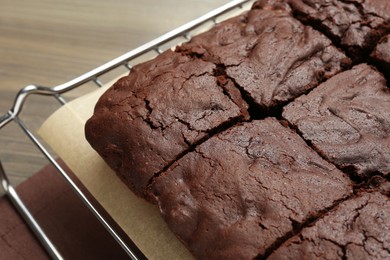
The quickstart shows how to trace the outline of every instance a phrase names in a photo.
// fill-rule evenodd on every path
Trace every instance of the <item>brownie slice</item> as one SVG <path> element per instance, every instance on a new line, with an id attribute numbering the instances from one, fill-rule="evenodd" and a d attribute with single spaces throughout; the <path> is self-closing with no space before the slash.
<path id="1" fill-rule="evenodd" d="M 362 55 L 369 54 L 380 38 L 390 30 L 390 0 L 284 0 L 289 2 L 295 14 L 298 18 L 306 23 L 310 24 L 324 33 L 338 43 L 353 56 L 353 58 L 359 60 Z"/>
<path id="2" fill-rule="evenodd" d="M 384 72 L 387 79 L 390 80 L 390 34 L 386 35 L 388 36 L 383 37 L 377 45 L 374 50 L 371 54 L 371 56 L 376 62 L 383 71 Z"/>
<path id="3" fill-rule="evenodd" d="M 85 129 L 87 139 L 93 147 L 135 193 L 142 196 L 144 189 L 153 176 L 171 163 L 192 145 L 207 137 L 209 133 L 226 124 L 247 118 L 246 103 L 242 100 L 239 92 L 231 81 L 221 76 L 216 78 L 213 73 L 216 68 L 214 64 L 168 50 L 151 61 L 135 66 L 129 76 L 122 78 L 101 97 L 96 106 L 93 117 L 88 120 Z"/>
<path id="4" fill-rule="evenodd" d="M 197 259 L 252 259 L 261 254 L 277 240 L 293 230 L 302 223 L 351 193 L 350 180 L 333 165 L 326 162 L 316 153 L 293 131 L 285 127 L 272 117 L 267 119 L 240 124 L 212 137 L 175 163 L 152 183 L 151 192 L 160 209 L 161 213 L 170 228 L 187 247 Z"/>
<path id="5" fill-rule="evenodd" d="M 268 258 L 271 259 L 375 259 L 390 259 L 390 202 L 389 198 L 379 192 L 365 193 L 355 198 L 346 201 L 339 205 L 335 211 L 329 212 L 326 216 L 315 223 L 314 226 L 303 229 L 302 232 L 287 241 Z"/>
<path id="6" fill-rule="evenodd" d="M 365 64 L 354 66 L 351 70 L 338 74 L 319 86 L 307 95 L 301 96 L 284 108 L 283 117 L 296 127 L 306 140 L 312 143 L 313 147 L 329 161 L 363 178 L 378 173 L 388 177 L 390 169 L 390 89 L 386 87 L 386 81 L 382 75 L 372 67 Z"/>
<path id="7" fill-rule="evenodd" d="M 315 87 L 322 81 L 334 75 L 350 62 L 345 55 L 335 48 L 325 36 L 300 22 L 292 17 L 289 12 L 277 8 L 264 10 L 252 10 L 239 16 L 223 22 L 217 25 L 209 31 L 195 37 L 189 42 L 177 48 L 178 51 L 188 53 L 219 65 L 220 74 L 225 74 L 235 82 L 249 100 L 253 102 L 262 110 L 271 108 L 289 101 Z"/>

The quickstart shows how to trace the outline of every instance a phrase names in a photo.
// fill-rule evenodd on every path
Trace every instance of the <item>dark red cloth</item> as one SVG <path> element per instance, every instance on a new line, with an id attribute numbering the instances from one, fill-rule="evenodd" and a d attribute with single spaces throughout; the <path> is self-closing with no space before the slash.
<path id="1" fill-rule="evenodd" d="M 48 165 L 32 177 L 17 187 L 18 193 L 37 220 L 48 236 L 56 246 L 59 251 L 65 259 L 129 259 L 125 253 L 83 203 L 65 180 L 55 169 L 52 165 Z M 49 257 L 6 197 L 0 198 L 0 259 L 48 259 Z M 63 163 L 59 163 L 65 167 Z"/>

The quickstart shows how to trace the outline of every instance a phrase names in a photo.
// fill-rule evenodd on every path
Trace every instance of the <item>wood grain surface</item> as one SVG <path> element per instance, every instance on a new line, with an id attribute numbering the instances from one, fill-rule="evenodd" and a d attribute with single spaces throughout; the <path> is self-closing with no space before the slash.
<path id="1" fill-rule="evenodd" d="M 174 0 L 157 1 L 149 0 L 119 0 L 113 1 L 93 0 L 60 0 L 56 1 L 44 0 L 26 1 L 0 0 L 0 116 L 6 113 L 11 107 L 17 92 L 23 87 L 30 84 L 46 86 L 53 86 L 63 83 L 76 77 L 197 17 L 211 10 L 228 2 L 228 0 L 188 0 L 184 1 Z M 48 162 L 31 143 L 16 124 L 11 123 L 0 130 L 0 159 L 13 184 L 17 185 L 36 172 Z M 59 105 L 55 99 L 46 97 L 30 97 L 20 117 L 32 131 L 36 130 L 39 126 Z M 72 92 L 74 96 L 80 95 L 84 92 Z"/>

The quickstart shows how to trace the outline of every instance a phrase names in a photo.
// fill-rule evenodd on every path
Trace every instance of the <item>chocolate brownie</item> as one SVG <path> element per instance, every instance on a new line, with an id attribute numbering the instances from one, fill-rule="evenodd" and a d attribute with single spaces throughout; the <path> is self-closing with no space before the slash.
<path id="1" fill-rule="evenodd" d="M 193 254 L 198 259 L 251 259 L 264 253 L 276 240 L 292 231 L 302 223 L 351 193 L 350 180 L 333 165 L 326 162 L 317 154 L 294 132 L 283 125 L 273 118 L 266 119 L 240 124 L 212 137 L 175 163 L 152 183 L 151 192 L 160 209 L 162 215 L 171 229 Z"/>
<path id="2" fill-rule="evenodd" d="M 246 104 L 241 98 L 239 91 L 235 89 L 231 81 L 221 76 L 214 76 L 215 65 L 209 62 L 204 61 L 181 54 L 169 50 L 150 61 L 134 67 L 129 75 L 121 79 L 102 96 L 96 105 L 93 117 L 85 124 L 86 137 L 92 146 L 119 175 L 132 190 L 139 195 L 143 194 L 144 189 L 153 176 L 176 159 L 192 145 L 206 137 L 215 129 L 227 123 L 236 121 L 247 117 Z"/>
<path id="3" fill-rule="evenodd" d="M 379 192 L 365 193 L 355 198 L 346 201 L 340 204 L 337 209 L 329 213 L 323 218 L 316 222 L 313 226 L 305 228 L 297 235 L 287 241 L 270 256 L 269 259 L 390 259 L 390 202 L 389 198 Z"/>
<path id="4" fill-rule="evenodd" d="M 338 74 L 319 86 L 307 95 L 301 96 L 284 108 L 283 117 L 296 127 L 306 140 L 310 141 L 315 149 L 319 152 L 329 161 L 361 177 L 365 177 L 379 173 L 386 176 L 390 173 L 390 91 L 382 74 L 372 67 L 365 64 L 354 66 L 351 70 Z"/>
<path id="5" fill-rule="evenodd" d="M 390 34 L 387 34 L 389 35 L 383 37 L 377 45 L 374 50 L 371 54 L 371 56 L 376 62 L 382 68 L 384 73 L 388 80 L 389 78 L 390 80 Z"/>
<path id="6" fill-rule="evenodd" d="M 348 66 L 349 62 L 345 55 L 335 48 L 325 36 L 309 27 L 304 25 L 282 9 L 253 10 L 221 23 L 210 30 L 193 38 L 188 42 L 177 48 L 178 51 L 188 53 L 219 65 L 220 73 L 228 75 L 245 94 L 252 101 L 263 110 L 289 101 L 316 86 L 323 80 L 332 76 L 341 70 L 343 66 Z"/>
<path id="7" fill-rule="evenodd" d="M 320 30 L 342 46 L 346 50 L 356 59 L 359 59 L 367 50 L 369 55 L 371 49 L 375 46 L 377 40 L 390 30 L 390 0 L 283 0 L 289 2 L 291 7 L 294 11 L 296 17 Z"/>
<path id="8" fill-rule="evenodd" d="M 274 258 L 390 258 L 390 221 L 389 182 L 390 170 L 390 90 L 383 75 L 370 65 L 361 64 L 349 69 L 351 60 L 333 44 L 340 46 L 357 61 L 362 58 L 373 64 L 382 64 L 381 70 L 389 79 L 389 35 L 376 42 L 390 30 L 390 0 L 261 0 L 256 2 L 251 10 L 217 25 L 209 31 L 194 37 L 174 51 L 168 50 L 150 61 L 135 66 L 129 75 L 121 79 L 102 96 L 96 105 L 93 117 L 85 124 L 86 137 L 93 147 L 135 193 L 158 206 L 169 227 L 197 259 L 248 259 L 269 257 Z M 380 189 L 371 187 L 384 182 L 388 185 Z M 350 178 L 340 170 L 350 173 Z M 368 55 L 375 48 L 369 60 Z"/>

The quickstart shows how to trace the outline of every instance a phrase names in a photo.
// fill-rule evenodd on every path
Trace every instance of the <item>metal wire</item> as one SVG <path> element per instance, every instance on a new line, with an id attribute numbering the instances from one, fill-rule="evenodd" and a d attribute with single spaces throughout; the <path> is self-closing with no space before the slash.
<path id="1" fill-rule="evenodd" d="M 132 66 L 128 63 L 125 63 L 124 65 L 130 72 L 132 70 Z"/>
<path id="2" fill-rule="evenodd" d="M 34 218 L 21 199 L 18 195 L 16 191 L 10 183 L 6 174 L 0 161 L 0 179 L 2 186 L 8 197 L 14 206 L 22 216 L 27 223 L 30 228 L 39 240 L 48 253 L 52 259 L 62 260 L 63 258 L 54 245 L 46 235 L 41 228 Z"/>
<path id="3" fill-rule="evenodd" d="M 60 103 L 61 105 L 65 105 L 67 103 L 65 99 L 59 94 L 56 94 L 55 97 Z"/>
<path id="4" fill-rule="evenodd" d="M 92 80 L 94 81 L 93 82 L 99 87 L 103 87 L 104 84 L 97 78 L 96 78 Z"/>
<path id="5" fill-rule="evenodd" d="M 98 220 L 105 226 L 108 231 L 120 245 L 129 256 L 132 260 L 137 260 L 138 258 L 120 237 L 104 218 L 98 211 L 84 194 L 68 175 L 50 154 L 48 151 L 35 136 L 17 116 L 15 121 L 21 128 L 30 139 L 45 156 L 54 166 L 66 180 L 71 187 L 73 188 L 76 193 L 85 204 L 93 213 Z"/>
<path id="6" fill-rule="evenodd" d="M 142 55 L 150 51 L 162 52 L 160 46 L 178 37 L 183 37 L 187 40 L 191 40 L 190 33 L 191 30 L 209 21 L 216 23 L 216 17 L 225 13 L 237 7 L 242 8 L 243 3 L 252 2 L 249 0 L 233 0 L 227 4 L 208 13 L 174 30 L 112 60 L 101 66 L 65 83 L 52 87 L 46 87 L 35 85 L 29 85 L 20 90 L 15 99 L 12 107 L 7 113 L 0 117 L 0 130 L 6 125 L 13 121 L 17 123 L 32 142 L 50 162 L 66 180 L 80 198 L 124 250 L 132 260 L 139 259 L 136 255 L 121 238 L 104 218 L 56 161 L 53 157 L 37 138 L 18 117 L 23 110 L 23 106 L 29 95 L 41 95 L 54 96 L 62 105 L 66 104 L 66 100 L 60 95 L 91 81 L 100 87 L 104 84 L 99 81 L 98 77 L 120 66 L 125 66 L 130 72 L 132 68 L 129 61 Z M 0 177 L 1 185 L 15 207 L 26 221 L 46 250 L 53 259 L 62 259 L 61 255 L 46 235 L 18 195 L 16 191 L 11 185 L 0 161 Z"/>

